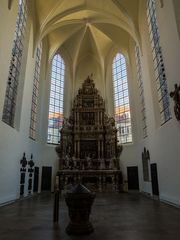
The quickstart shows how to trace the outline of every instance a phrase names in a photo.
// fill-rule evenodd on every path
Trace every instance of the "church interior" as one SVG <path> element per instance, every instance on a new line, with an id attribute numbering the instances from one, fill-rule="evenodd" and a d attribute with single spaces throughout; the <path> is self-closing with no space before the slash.
<path id="1" fill-rule="evenodd" d="M 0 0 L 0 63 L 0 170 L 0 207 L 16 201 L 29 198 L 43 192 L 53 192 L 55 184 L 60 185 L 62 192 L 66 192 L 74 183 L 81 182 L 98 194 L 104 194 L 110 198 L 111 194 L 118 194 L 122 192 L 127 194 L 140 193 L 149 198 L 175 206 L 179 209 L 180 203 L 180 150 L 179 146 L 180 140 L 180 82 L 179 78 L 180 70 L 180 0 L 45 0 Z"/>

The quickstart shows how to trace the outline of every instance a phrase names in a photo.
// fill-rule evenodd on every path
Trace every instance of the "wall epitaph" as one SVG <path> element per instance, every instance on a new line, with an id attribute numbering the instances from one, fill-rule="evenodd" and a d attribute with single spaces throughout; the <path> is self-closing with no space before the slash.
<path id="1" fill-rule="evenodd" d="M 22 159 L 20 161 L 21 166 L 20 171 L 20 196 L 23 196 L 24 194 L 25 177 L 26 173 L 27 160 L 25 154 L 25 153 L 24 151 Z"/>
<path id="2" fill-rule="evenodd" d="M 96 185 L 96 188 L 102 189 L 104 185 L 108 182 L 112 184 L 112 188 L 118 188 L 119 179 L 122 179 L 119 165 L 119 158 L 122 150 L 122 146 L 118 145 L 117 136 L 117 131 L 114 118 L 109 116 L 105 112 L 105 103 L 95 86 L 94 81 L 89 77 L 83 82 L 82 87 L 78 91 L 78 93 L 74 100 L 72 110 L 69 118 L 64 118 L 63 127 L 62 125 L 60 143 L 56 150 L 59 157 L 59 174 L 61 186 L 63 188 L 70 183 L 74 183 L 81 182 L 85 185 L 89 183 Z"/>
<path id="3" fill-rule="evenodd" d="M 150 181 L 149 176 L 149 162 L 150 158 L 149 149 L 148 151 L 145 147 L 144 150 L 142 153 L 142 158 L 143 174 L 143 178 L 145 182 L 149 182 Z"/>
<path id="4" fill-rule="evenodd" d="M 32 181 L 33 177 L 34 167 L 33 154 L 31 154 L 31 158 L 29 162 L 28 160 L 28 166 L 29 166 L 28 170 L 29 174 L 28 187 L 28 193 L 31 194 L 32 192 Z"/>

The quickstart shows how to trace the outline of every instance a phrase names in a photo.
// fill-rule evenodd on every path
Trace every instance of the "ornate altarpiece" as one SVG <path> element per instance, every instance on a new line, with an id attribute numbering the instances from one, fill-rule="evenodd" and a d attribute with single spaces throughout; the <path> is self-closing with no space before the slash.
<path id="1" fill-rule="evenodd" d="M 60 143 L 56 149 L 59 157 L 59 169 L 58 173 L 60 181 L 60 185 L 61 189 L 66 189 L 69 184 L 74 184 L 80 182 L 87 186 L 89 188 L 94 191 L 107 191 L 111 190 L 115 191 L 119 191 L 122 180 L 119 164 L 119 158 L 122 150 L 122 146 L 117 144 L 117 131 L 114 118 L 108 117 L 105 111 L 105 104 L 103 99 L 99 94 L 92 79 L 88 77 L 84 82 L 79 90 L 77 96 L 75 97 L 71 114 L 67 120 L 65 117 L 61 131 Z"/>

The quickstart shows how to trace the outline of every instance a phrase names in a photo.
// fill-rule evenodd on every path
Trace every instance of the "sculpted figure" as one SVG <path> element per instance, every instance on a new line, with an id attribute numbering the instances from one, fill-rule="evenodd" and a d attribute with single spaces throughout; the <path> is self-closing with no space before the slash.
<path id="1" fill-rule="evenodd" d="M 172 92 L 170 92 L 170 97 L 173 98 L 174 102 L 174 112 L 177 119 L 178 120 L 180 120 L 180 84 L 179 87 L 176 83 L 175 85 L 175 90 Z"/>
<path id="2" fill-rule="evenodd" d="M 88 153 L 88 156 L 86 158 L 88 169 L 92 168 L 91 167 L 91 159 Z"/>

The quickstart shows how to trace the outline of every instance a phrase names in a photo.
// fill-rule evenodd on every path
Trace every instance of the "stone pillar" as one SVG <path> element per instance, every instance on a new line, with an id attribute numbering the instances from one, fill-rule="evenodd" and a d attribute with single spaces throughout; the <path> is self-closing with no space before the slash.
<path id="1" fill-rule="evenodd" d="M 81 183 L 81 177 L 82 176 L 78 175 L 78 182 Z"/>
<path id="2" fill-rule="evenodd" d="M 106 177 L 104 175 L 102 178 L 103 182 L 102 180 L 102 185 L 103 191 L 106 190 Z"/>
<path id="3" fill-rule="evenodd" d="M 99 192 L 102 192 L 102 176 L 99 176 L 98 179 L 98 188 Z"/>
<path id="4" fill-rule="evenodd" d="M 77 113 L 77 123 L 79 126 L 79 113 Z"/>
<path id="5" fill-rule="evenodd" d="M 78 139 L 77 144 L 77 148 L 78 156 L 78 160 L 80 157 L 80 141 Z"/>
<path id="6" fill-rule="evenodd" d="M 76 144 L 76 140 L 74 140 L 74 154 L 77 159 L 77 157 Z"/>
<path id="7" fill-rule="evenodd" d="M 100 149 L 101 151 L 100 146 L 100 140 L 98 140 L 98 159 L 100 159 Z"/>
<path id="8" fill-rule="evenodd" d="M 77 125 L 77 112 L 75 112 L 75 125 Z"/>
<path id="9" fill-rule="evenodd" d="M 102 141 L 102 158 L 104 158 L 104 145 Z"/>
<path id="10" fill-rule="evenodd" d="M 69 176 L 65 176 L 65 180 L 64 185 L 65 190 L 67 190 L 68 177 Z"/>
<path id="11" fill-rule="evenodd" d="M 114 175 L 113 174 L 112 179 L 113 190 L 116 191 L 116 179 Z"/>

